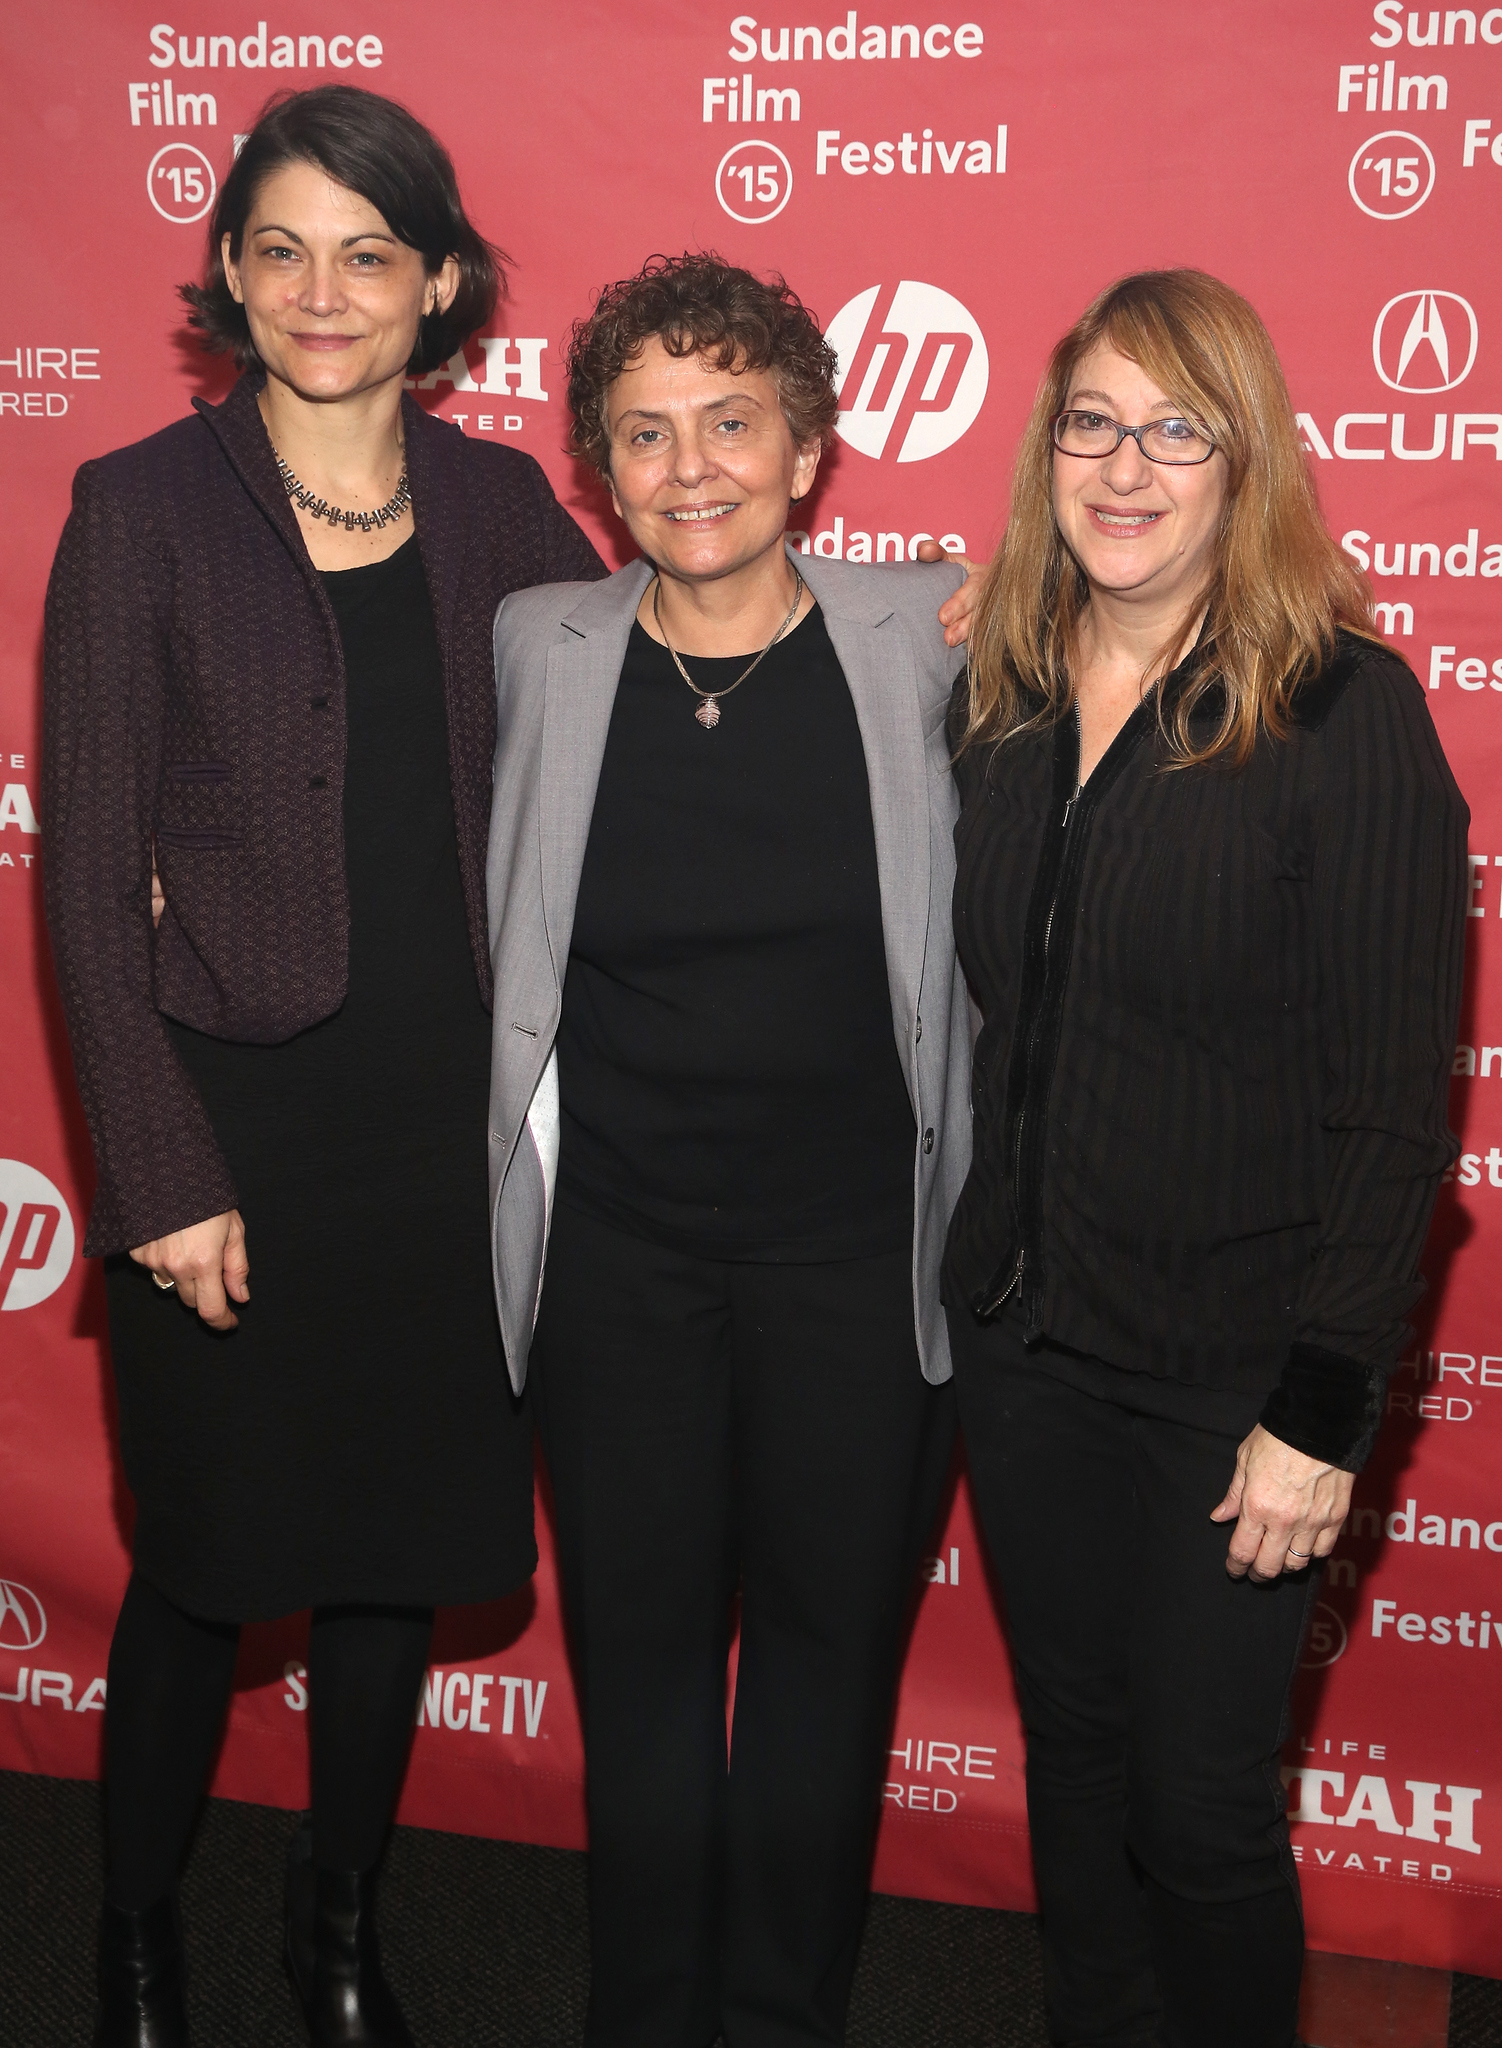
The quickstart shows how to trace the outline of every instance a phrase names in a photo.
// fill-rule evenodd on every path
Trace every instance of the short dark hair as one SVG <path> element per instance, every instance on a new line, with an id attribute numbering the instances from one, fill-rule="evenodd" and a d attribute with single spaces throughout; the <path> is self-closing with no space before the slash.
<path id="1" fill-rule="evenodd" d="M 432 133 L 396 101 L 350 85 L 329 85 L 274 96 L 264 107 L 223 182 L 209 224 L 205 281 L 181 286 L 180 294 L 207 351 L 231 353 L 242 370 L 259 364 L 244 307 L 232 296 L 223 266 L 223 238 L 227 233 L 235 260 L 257 195 L 265 180 L 288 163 L 309 163 L 374 205 L 398 239 L 419 252 L 430 275 L 451 255 L 458 264 L 461 280 L 450 307 L 422 316 L 409 368 L 416 375 L 439 367 L 488 321 L 505 289 L 504 254 L 479 234 L 464 213 L 450 156 Z"/>
<path id="2" fill-rule="evenodd" d="M 765 281 L 709 251 L 678 256 L 653 255 L 635 276 L 603 287 L 589 316 L 574 325 L 567 356 L 570 447 L 608 478 L 610 458 L 607 398 L 610 387 L 655 336 L 672 356 L 706 355 L 721 369 L 768 370 L 776 382 L 781 408 L 797 446 L 829 442 L 840 408 L 834 385 L 839 363 L 810 312 L 777 273 Z"/>

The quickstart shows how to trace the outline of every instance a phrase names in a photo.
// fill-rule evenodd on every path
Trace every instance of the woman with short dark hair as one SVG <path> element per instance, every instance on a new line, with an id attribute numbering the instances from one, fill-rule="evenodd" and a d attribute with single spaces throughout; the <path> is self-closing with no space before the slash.
<path id="1" fill-rule="evenodd" d="M 484 1190 L 491 991 L 483 876 L 494 730 L 490 623 L 508 590 L 604 570 L 532 459 L 429 418 L 402 390 L 489 319 L 498 293 L 495 256 L 464 216 L 448 156 L 412 115 L 372 93 L 329 86 L 288 98 L 262 115 L 225 180 L 211 225 L 208 281 L 184 291 L 208 346 L 233 353 L 245 373 L 226 401 L 81 469 L 50 586 L 47 620 L 45 864 L 49 926 L 99 1178 L 86 1249 L 104 1258 L 124 1462 L 137 1507 L 133 1569 L 110 1651 L 107 1716 L 107 1867 L 100 1963 L 100 2048 L 177 2048 L 186 2038 L 174 1893 L 185 1840 L 226 1716 L 240 1624 L 310 1607 L 312 1811 L 289 1866 L 286 1955 L 314 2042 L 399 2048 L 412 2038 L 378 1967 L 370 1884 L 402 1777 L 435 1604 L 493 1599 L 523 1583 L 534 1566 L 530 1429 L 507 1383 L 491 1288 Z M 165 902 L 153 931 L 153 869 Z"/>
<path id="2" fill-rule="evenodd" d="M 972 1486 L 1004 1590 L 1026 1735 L 1028 1807 L 1041 1909 L 1050 2040 L 1130 2048 L 1292 2048 L 1303 1947 L 1299 1890 L 1278 1772 L 1289 1694 L 1321 1576 L 1382 1417 L 1435 1194 L 1456 1148 L 1445 1118 L 1464 946 L 1467 817 L 1414 674 L 1373 632 L 1370 593 L 1323 526 L 1274 346 L 1252 306 L 1216 278 L 1183 269 L 1120 279 L 1055 347 L 1017 458 L 1010 522 L 979 607 L 953 725 L 961 799 L 954 922 L 962 961 L 984 1018 L 974 1061 L 974 1160 L 950 1229 L 943 1281 Z"/>
<path id="3" fill-rule="evenodd" d="M 799 554 L 786 541 L 789 503 L 808 492 L 838 411 L 833 353 L 792 291 L 707 255 L 660 259 L 601 294 L 568 359 L 576 445 L 602 474 L 641 557 L 599 586 L 518 594 L 496 625 L 500 739 L 488 877 L 497 988 L 491 1135 L 498 1297 L 512 1374 L 530 1373 L 556 1502 L 559 1560 L 581 1684 L 587 1762 L 593 1981 L 585 2033 L 591 2048 L 789 2047 L 842 2040 L 862 1918 L 904 1609 L 947 1466 L 952 1427 L 937 1259 L 968 1157 L 969 1012 L 949 930 L 954 800 L 943 722 L 957 655 L 934 614 L 961 582 L 954 567 L 866 568 Z M 741 1601 L 733 1740 L 726 1752 L 727 1657 L 736 1589 Z"/>

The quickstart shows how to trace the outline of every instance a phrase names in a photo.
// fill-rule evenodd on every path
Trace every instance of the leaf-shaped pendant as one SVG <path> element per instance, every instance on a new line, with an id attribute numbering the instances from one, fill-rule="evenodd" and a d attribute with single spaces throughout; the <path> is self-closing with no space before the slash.
<path id="1" fill-rule="evenodd" d="M 709 695 L 700 702 L 694 714 L 698 722 L 707 730 L 712 730 L 720 721 L 721 714 L 715 697 Z"/>

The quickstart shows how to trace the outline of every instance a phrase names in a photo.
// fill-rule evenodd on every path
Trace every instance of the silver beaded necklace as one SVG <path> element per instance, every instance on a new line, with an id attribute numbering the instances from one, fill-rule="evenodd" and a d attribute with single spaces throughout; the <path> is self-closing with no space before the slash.
<path id="1" fill-rule="evenodd" d="M 399 478 L 395 492 L 385 504 L 370 512 L 347 511 L 316 496 L 313 491 L 301 483 L 284 460 L 273 451 L 278 469 L 288 495 L 298 507 L 314 517 L 327 520 L 331 525 L 368 532 L 400 519 L 412 503 L 408 476 L 404 468 Z"/>

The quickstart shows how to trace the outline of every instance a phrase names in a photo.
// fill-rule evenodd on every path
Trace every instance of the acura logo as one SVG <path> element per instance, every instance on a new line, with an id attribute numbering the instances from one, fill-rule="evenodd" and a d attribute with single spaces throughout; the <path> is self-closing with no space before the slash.
<path id="1" fill-rule="evenodd" d="M 1391 389 L 1417 395 L 1436 394 L 1450 390 L 1464 381 L 1474 364 L 1479 340 L 1477 318 L 1467 299 L 1449 291 L 1412 291 L 1392 297 L 1378 316 L 1373 335 L 1373 361 L 1380 379 Z"/>
<path id="2" fill-rule="evenodd" d="M 45 1612 L 37 1596 L 24 1586 L 7 1580 L 0 1580 L 0 1649 L 12 1651 L 30 1651 L 38 1646 L 46 1635 L 47 1623 Z"/>

